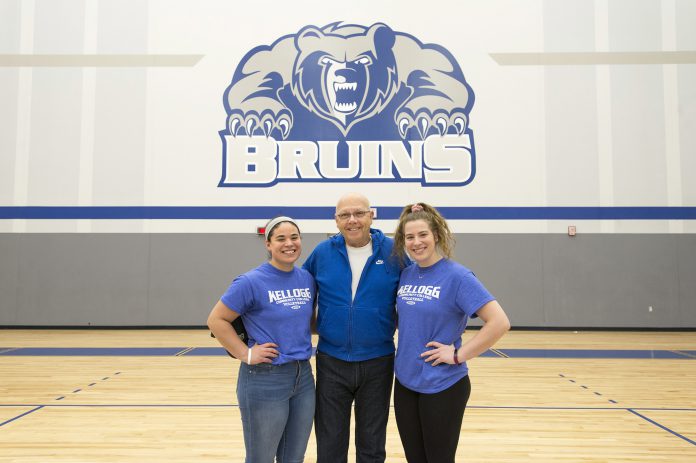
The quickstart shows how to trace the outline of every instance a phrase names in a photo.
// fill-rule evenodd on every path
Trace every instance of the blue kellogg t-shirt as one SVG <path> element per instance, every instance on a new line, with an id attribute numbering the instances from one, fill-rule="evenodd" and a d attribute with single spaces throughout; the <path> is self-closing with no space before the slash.
<path id="1" fill-rule="evenodd" d="M 249 345 L 271 342 L 278 345 L 279 356 L 272 361 L 275 366 L 295 360 L 308 360 L 312 353 L 310 326 L 316 292 L 314 280 L 310 273 L 303 269 L 294 267 L 292 271 L 288 272 L 277 269 L 267 262 L 260 266 L 236 278 L 220 300 L 230 309 L 240 314 L 249 336 Z"/>
<path id="2" fill-rule="evenodd" d="M 468 268 L 444 258 L 430 267 L 420 268 L 414 263 L 402 271 L 397 296 L 398 328 L 398 344 L 395 360 L 395 375 L 401 384 L 411 390 L 422 393 L 436 393 L 447 389 L 468 374 L 468 369 L 465 363 L 461 365 L 441 364 L 433 367 L 431 362 L 426 362 L 420 354 L 433 348 L 425 346 L 428 342 L 435 341 L 445 344 L 454 344 L 458 349 L 461 345 L 461 338 L 470 317 L 475 316 L 476 311 L 494 298 Z"/>

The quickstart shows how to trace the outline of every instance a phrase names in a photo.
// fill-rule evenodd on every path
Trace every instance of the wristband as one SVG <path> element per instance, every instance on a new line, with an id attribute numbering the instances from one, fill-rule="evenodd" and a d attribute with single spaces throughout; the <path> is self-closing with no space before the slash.
<path id="1" fill-rule="evenodd" d="M 455 347 L 453 357 L 454 357 L 454 361 L 455 365 L 461 365 L 461 363 L 458 358 L 458 348 Z"/>
<path id="2" fill-rule="evenodd" d="M 247 362 L 248 365 L 251 365 L 252 351 L 252 347 L 248 347 Z"/>

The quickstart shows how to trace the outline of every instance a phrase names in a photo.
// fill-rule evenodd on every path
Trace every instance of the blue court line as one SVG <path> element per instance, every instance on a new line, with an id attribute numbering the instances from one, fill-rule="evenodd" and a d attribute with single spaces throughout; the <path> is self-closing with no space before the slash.
<path id="1" fill-rule="evenodd" d="M 566 407 L 552 406 L 487 406 L 467 405 L 466 408 L 489 409 L 497 409 L 548 410 L 596 410 L 600 411 L 617 410 L 621 411 L 626 410 L 655 411 L 671 411 L 696 412 L 696 408 L 668 408 L 646 407 L 633 407 L 629 408 L 625 407 L 589 406 Z M 59 406 L 57 405 L 46 405 L 49 406 Z"/>
<path id="2" fill-rule="evenodd" d="M 194 347 L 188 347 L 175 354 L 175 356 L 181 356 L 185 355 L 189 352 L 195 349 Z"/>
<path id="3" fill-rule="evenodd" d="M 0 427 L 12 421 L 16 420 L 47 406 L 48 405 L 42 404 L 37 406 L 33 410 L 24 413 L 0 424 Z M 58 397 L 53 400 L 57 401 L 61 401 L 67 397 L 64 395 Z M 71 393 L 76 394 L 82 391 L 81 387 L 76 389 Z M 105 381 L 111 378 L 107 376 L 102 378 L 102 381 Z M 120 375 L 121 372 L 117 372 L 113 375 Z M 97 383 L 92 383 L 88 386 L 93 386 Z M 33 405 L 23 405 L 26 406 L 35 406 Z M 7 406 L 5 405 L 0 405 L 1 406 Z"/>
<path id="4" fill-rule="evenodd" d="M 33 407 L 60 408 L 70 407 L 103 408 L 130 408 L 137 407 L 160 408 L 177 408 L 188 407 L 201 408 L 238 407 L 238 404 L 73 404 L 52 404 L 0 404 L 0 408 L 5 407 Z"/>
<path id="5" fill-rule="evenodd" d="M 589 359 L 689 359 L 689 356 L 681 354 L 677 351 L 659 350 L 611 350 L 589 349 L 496 349 L 512 358 L 566 358 Z"/>
<path id="6" fill-rule="evenodd" d="M 180 347 L 158 348 L 63 348 L 38 347 L 34 348 L 19 348 L 6 352 L 0 352 L 0 356 L 172 356 L 184 349 Z"/>
<path id="7" fill-rule="evenodd" d="M 96 348 L 92 347 L 76 348 L 30 347 L 26 348 L 10 348 L 0 351 L 0 356 L 228 356 L 223 347 L 176 347 L 112 348 Z M 481 357 L 498 358 L 538 358 L 563 359 L 696 359 L 696 355 L 691 355 L 691 351 L 649 350 L 609 350 L 587 349 L 491 349 L 482 354 Z"/>
<path id="8" fill-rule="evenodd" d="M 184 220 L 197 219 L 230 220 L 253 219 L 266 219 L 273 216 L 288 215 L 296 219 L 311 220 L 316 219 L 331 220 L 335 211 L 333 207 L 296 206 L 292 207 L 266 206 L 1 206 L 0 211 L 0 219 L 150 219 L 163 220 L 180 219 Z M 640 207 L 440 207 L 439 211 L 448 219 L 479 220 L 686 220 L 696 220 L 696 207 Z M 374 206 L 377 210 L 379 219 L 398 219 L 402 208 Z"/>
<path id="9" fill-rule="evenodd" d="M 31 410 L 21 414 L 15 417 L 0 423 L 0 427 L 1 427 L 25 416 L 41 409 L 45 407 L 45 405 L 40 405 L 35 408 Z"/>
<path id="10" fill-rule="evenodd" d="M 62 404 L 51 403 L 47 404 L 0 404 L 0 408 L 5 407 L 11 407 L 66 408 L 71 407 L 78 408 L 82 407 L 87 408 L 135 408 L 139 407 L 154 408 L 234 408 L 240 406 L 236 404 L 128 404 Z M 536 410 L 586 410 L 609 411 L 626 411 L 630 410 L 668 412 L 672 411 L 685 412 L 696 412 L 696 408 L 669 408 L 647 407 L 616 407 L 598 406 L 594 407 L 590 406 L 565 407 L 553 406 L 511 406 L 467 405 L 467 408 L 486 409 Z"/>
<path id="11" fill-rule="evenodd" d="M 221 347 L 197 347 L 183 354 L 183 356 L 226 356 L 228 355 L 225 349 Z"/>
<path id="12" fill-rule="evenodd" d="M 483 353 L 479 357 L 498 358 L 568 358 L 591 359 L 688 359 L 696 359 L 696 355 L 690 356 L 688 351 L 646 350 L 625 350 L 561 349 L 491 349 Z M 180 354 L 184 356 L 227 356 L 226 350 L 219 347 L 197 347 Z M 313 346 L 313 355 L 316 355 L 316 348 Z"/>
<path id="13" fill-rule="evenodd" d="M 557 375 L 561 378 L 567 379 L 570 383 L 576 384 L 576 381 L 573 379 L 567 378 L 565 374 L 560 373 Z M 598 397 L 602 397 L 602 393 L 595 391 L 592 392 Z M 608 398 L 608 402 L 615 404 L 618 404 L 618 402 L 614 400 Z M 579 386 L 587 390 L 588 388 L 587 386 L 583 385 Z"/>
<path id="14" fill-rule="evenodd" d="M 509 358 L 509 356 L 499 350 L 492 348 L 487 351 L 483 353 L 486 354 L 496 354 L 494 355 L 480 355 L 489 357 L 496 356 L 504 358 Z"/>
<path id="15" fill-rule="evenodd" d="M 159 408 L 226 408 L 239 407 L 239 404 L 126 404 L 113 405 L 103 404 L 99 405 L 95 404 L 68 404 L 64 405 L 39 405 L 35 408 L 18 416 L 4 422 L 0 423 L 0 427 L 6 424 L 19 419 L 29 414 L 46 407 L 78 407 L 101 408 L 123 408 L 127 407 L 132 408 L 136 407 Z M 695 442 L 646 417 L 634 410 L 649 410 L 668 411 L 672 410 L 687 411 L 696 411 L 696 409 L 640 409 L 605 407 L 538 407 L 510 406 L 477 406 L 473 405 L 466 408 L 483 409 L 503 409 L 526 410 L 553 410 L 557 411 L 561 410 L 618 410 L 622 411 L 626 410 L 636 415 L 662 429 L 696 446 Z M 4 405 L 0 404 L 0 407 L 6 407 L 14 405 Z M 31 405 L 19 405 L 22 406 L 33 406 Z"/>
<path id="16" fill-rule="evenodd" d="M 630 409 L 629 407 L 628 411 L 641 418 L 662 429 L 686 441 L 695 446 L 696 446 L 696 441 L 690 439 L 666 427 L 647 417 L 635 411 L 635 409 Z"/>

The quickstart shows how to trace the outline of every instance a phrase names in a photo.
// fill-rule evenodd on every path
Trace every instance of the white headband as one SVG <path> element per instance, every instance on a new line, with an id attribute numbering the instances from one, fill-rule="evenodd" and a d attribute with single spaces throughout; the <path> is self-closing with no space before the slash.
<path id="1" fill-rule="evenodd" d="M 268 241 L 269 239 L 269 235 L 273 228 L 278 224 L 282 222 L 287 222 L 291 223 L 299 230 L 299 228 L 293 219 L 289 217 L 285 216 L 281 216 L 273 219 L 266 225 L 265 230 L 265 240 Z"/>

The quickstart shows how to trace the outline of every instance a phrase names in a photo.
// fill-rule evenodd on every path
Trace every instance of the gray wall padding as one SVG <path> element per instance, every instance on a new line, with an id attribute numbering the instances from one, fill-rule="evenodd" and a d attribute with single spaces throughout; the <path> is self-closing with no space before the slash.
<path id="1" fill-rule="evenodd" d="M 0 234 L 0 326 L 203 326 L 211 308 L 235 276 L 261 263 L 266 257 L 262 239 L 254 235 L 231 234 Z M 516 327 L 696 328 L 696 234 L 581 234 L 574 237 L 550 234 L 458 234 L 455 259 L 472 269 L 502 304 Z M 303 259 L 327 235 L 306 233 L 303 237 Z"/>

